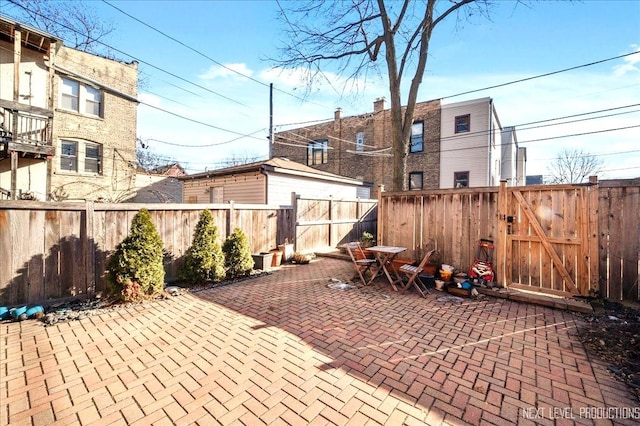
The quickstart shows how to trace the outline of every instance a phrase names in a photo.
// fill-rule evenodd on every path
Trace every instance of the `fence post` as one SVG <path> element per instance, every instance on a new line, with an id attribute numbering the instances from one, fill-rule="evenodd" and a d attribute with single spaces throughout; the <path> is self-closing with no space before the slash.
<path id="1" fill-rule="evenodd" d="M 495 245 L 497 281 L 496 284 L 501 285 L 506 288 L 508 285 L 508 280 L 511 274 L 509 273 L 507 277 L 508 261 L 506 258 L 507 248 L 507 229 L 508 197 L 506 180 L 501 180 L 499 187 L 497 205 L 498 203 L 498 240 Z"/>
<path id="2" fill-rule="evenodd" d="M 235 202 L 232 200 L 230 200 L 229 203 L 228 217 L 227 221 L 228 225 L 228 230 L 227 235 L 230 235 L 235 229 L 234 207 Z"/>
<path id="3" fill-rule="evenodd" d="M 84 246 L 85 262 L 85 270 L 86 275 L 85 280 L 86 292 L 88 296 L 95 296 L 95 291 L 96 279 L 95 275 L 96 267 L 96 244 L 94 239 L 95 231 L 94 226 L 95 218 L 93 201 L 85 201 L 85 228 L 84 233 L 85 237 L 83 242 Z"/>
<path id="4" fill-rule="evenodd" d="M 334 230 L 333 215 L 333 196 L 331 195 L 329 196 L 328 217 L 329 222 L 328 239 L 328 245 L 329 247 L 333 247 L 332 240 L 332 235 Z"/>
<path id="5" fill-rule="evenodd" d="M 384 210 L 382 202 L 382 194 L 384 191 L 384 185 L 382 184 L 378 186 L 377 199 L 378 203 L 377 210 L 377 228 L 376 245 L 384 245 L 383 237 L 384 231 L 384 222 L 385 224 Z"/>
<path id="6" fill-rule="evenodd" d="M 590 186 L 588 188 L 588 231 L 584 238 L 588 238 L 589 268 L 589 290 L 600 291 L 600 283 L 599 240 L 599 213 L 600 209 L 599 202 L 599 186 L 597 176 L 590 176 L 589 179 Z"/>
<path id="7" fill-rule="evenodd" d="M 297 239 L 298 223 L 298 201 L 299 197 L 294 191 L 291 194 L 292 213 L 292 217 L 293 237 L 293 241 L 288 242 L 294 244 L 294 251 L 297 251 L 297 243 L 298 237 Z"/>

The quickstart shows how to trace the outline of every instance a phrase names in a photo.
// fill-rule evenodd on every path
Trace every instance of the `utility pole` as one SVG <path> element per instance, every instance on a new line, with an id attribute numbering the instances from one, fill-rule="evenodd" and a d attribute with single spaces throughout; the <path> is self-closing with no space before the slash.
<path id="1" fill-rule="evenodd" d="M 273 158 L 274 139 L 273 122 L 273 83 L 270 83 L 270 89 L 269 104 L 270 110 L 269 133 L 269 159 Z"/>

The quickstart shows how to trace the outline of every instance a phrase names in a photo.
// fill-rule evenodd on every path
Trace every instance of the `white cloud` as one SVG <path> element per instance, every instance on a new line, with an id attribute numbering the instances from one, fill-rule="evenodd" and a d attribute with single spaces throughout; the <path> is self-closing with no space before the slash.
<path id="1" fill-rule="evenodd" d="M 640 72 L 640 70 L 637 65 L 640 64 L 640 46 L 636 45 L 632 45 L 631 47 L 636 49 L 635 54 L 628 56 L 624 57 L 623 60 L 624 63 L 619 65 L 614 66 L 614 76 L 620 77 L 632 72 Z"/>
<path id="2" fill-rule="evenodd" d="M 250 77 L 253 75 L 253 71 L 249 69 L 245 63 L 233 63 L 231 64 L 226 64 L 223 66 L 217 65 L 213 65 L 206 71 L 198 76 L 200 79 L 207 80 L 213 80 L 221 78 L 243 78 L 242 75 Z"/>
<path id="3" fill-rule="evenodd" d="M 141 102 L 151 105 L 155 107 L 161 107 L 161 100 L 158 96 L 147 93 L 139 93 L 138 98 Z"/>

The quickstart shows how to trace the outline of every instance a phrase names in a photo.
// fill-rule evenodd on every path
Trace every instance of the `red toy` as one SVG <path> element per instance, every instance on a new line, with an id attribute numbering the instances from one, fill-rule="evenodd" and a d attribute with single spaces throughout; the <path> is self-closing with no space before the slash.
<path id="1" fill-rule="evenodd" d="M 476 280 L 481 284 L 485 282 L 493 282 L 495 277 L 492 265 L 493 257 L 494 245 L 492 240 L 485 239 L 481 239 L 478 243 L 475 261 L 471 266 L 469 272 L 469 277 L 474 280 Z"/>

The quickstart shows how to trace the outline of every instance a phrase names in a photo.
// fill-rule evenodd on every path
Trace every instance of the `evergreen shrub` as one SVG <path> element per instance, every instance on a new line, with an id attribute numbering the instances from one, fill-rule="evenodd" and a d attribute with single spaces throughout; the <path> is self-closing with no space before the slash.
<path id="1" fill-rule="evenodd" d="M 227 270 L 227 274 L 230 278 L 234 278 L 249 275 L 253 269 L 254 263 L 251 253 L 247 237 L 241 229 L 237 228 L 226 239 L 222 247 L 225 257 L 225 266 Z"/>
<path id="2" fill-rule="evenodd" d="M 141 209 L 133 218 L 129 234 L 116 248 L 108 263 L 108 284 L 110 293 L 127 302 L 136 302 L 153 295 L 159 294 L 163 289 L 165 273 L 163 265 L 163 243 L 147 209 Z"/>
<path id="3" fill-rule="evenodd" d="M 209 209 L 205 209 L 201 214 L 195 229 L 192 243 L 185 256 L 185 262 L 182 269 L 182 278 L 189 284 L 193 285 L 203 281 L 210 281 L 217 282 L 221 280 L 225 277 L 225 257 L 219 239 L 218 231 L 213 221 L 213 217 Z"/>

